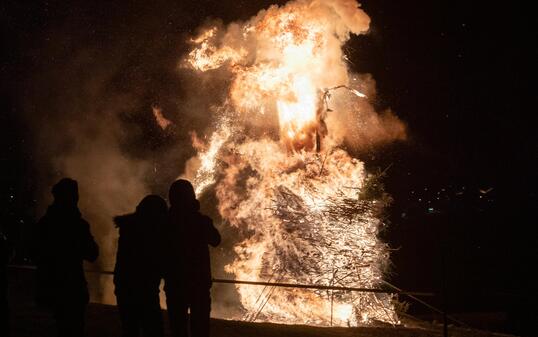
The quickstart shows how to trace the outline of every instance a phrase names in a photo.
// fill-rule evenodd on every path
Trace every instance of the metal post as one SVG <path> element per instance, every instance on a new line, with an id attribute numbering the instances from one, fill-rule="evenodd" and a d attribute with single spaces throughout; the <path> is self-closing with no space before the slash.
<path id="1" fill-rule="evenodd" d="M 331 290 L 331 311 L 330 326 L 334 325 L 333 324 L 333 300 L 334 296 L 333 294 L 333 290 Z"/>

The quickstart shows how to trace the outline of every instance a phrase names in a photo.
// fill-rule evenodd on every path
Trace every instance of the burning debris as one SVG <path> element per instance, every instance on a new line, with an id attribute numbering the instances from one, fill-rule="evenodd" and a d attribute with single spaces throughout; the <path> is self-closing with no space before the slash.
<path id="1" fill-rule="evenodd" d="M 165 117 L 164 116 L 160 107 L 156 105 L 152 105 L 152 110 L 155 120 L 161 129 L 165 130 L 173 123 Z"/>
<path id="2" fill-rule="evenodd" d="M 281 282 L 368 288 L 379 286 L 388 263 L 388 247 L 376 238 L 382 224 L 378 217 L 387 202 L 386 195 L 376 200 L 361 194 L 366 187 L 367 178 L 362 164 L 340 149 L 321 155 L 312 152 L 288 153 L 277 143 L 264 141 L 239 144 L 233 141 L 223 150 L 225 154 L 223 174 L 216 186 L 220 213 L 231 225 L 250 232 L 246 239 L 236 245 L 237 260 L 225 268 L 239 279 L 271 280 Z M 355 325 L 373 320 L 397 322 L 389 295 L 342 292 L 314 292 L 307 290 L 272 289 L 270 293 L 260 294 L 258 289 L 247 286 L 238 286 L 242 302 L 247 310 L 247 317 L 254 314 L 259 319 L 287 323 L 291 322 L 324 325 Z"/>
<path id="3" fill-rule="evenodd" d="M 275 281 L 353 287 L 379 287 L 389 262 L 388 247 L 377 238 L 383 225 L 381 214 L 389 199 L 382 193 L 367 193 L 373 189 L 362 162 L 348 154 L 342 146 L 346 134 L 356 121 L 350 120 L 340 124 L 332 122 L 349 115 L 357 117 L 364 111 L 373 111 L 362 89 L 365 84 L 352 80 L 341 48 L 352 34 L 366 33 L 370 19 L 354 0 L 301 0 L 288 3 L 284 7 L 272 6 L 247 22 L 230 24 L 227 28 L 212 26 L 191 41 L 194 49 L 188 54 L 185 65 L 208 76 L 217 70 L 229 73 L 231 77 L 228 99 L 217 109 L 215 130 L 209 139 L 209 144 L 197 155 L 200 165 L 194 181 L 197 193 L 201 194 L 210 188 L 214 189 L 218 200 L 218 211 L 227 224 L 237 228 L 242 235 L 233 246 L 237 257 L 224 268 L 238 279 L 257 281 Z M 353 326 L 377 320 L 394 323 L 398 322 L 390 295 L 337 291 L 313 291 L 301 289 L 259 288 L 243 285 L 236 285 L 245 313 L 244 319 L 303 324 Z"/>

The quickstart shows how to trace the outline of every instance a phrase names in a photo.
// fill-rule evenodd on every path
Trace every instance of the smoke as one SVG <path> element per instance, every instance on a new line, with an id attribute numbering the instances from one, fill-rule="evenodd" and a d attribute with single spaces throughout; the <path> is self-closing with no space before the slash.
<path id="1" fill-rule="evenodd" d="M 101 248 L 97 266 L 87 266 L 92 269 L 112 270 L 114 266 L 117 232 L 112 223 L 112 218 L 116 215 L 130 212 L 149 190 L 147 179 L 152 164 L 146 160 L 129 155 L 122 147 L 125 136 L 125 128 L 120 118 L 122 113 L 136 108 L 141 105 L 140 99 L 135 94 L 111 90 L 111 83 L 118 69 L 112 65 L 95 67 L 100 60 L 94 61 L 95 51 L 86 49 L 60 65 L 39 71 L 40 79 L 34 79 L 34 89 L 28 102 L 42 102 L 40 107 L 27 107 L 31 112 L 27 117 L 35 137 L 36 150 L 35 155 L 41 192 L 39 199 L 42 211 L 50 200 L 49 189 L 61 177 L 67 176 L 79 181 L 81 213 L 91 223 L 91 230 Z M 100 290 L 92 292 L 93 300 L 103 300 L 110 303 L 109 281 L 105 287 L 95 287 Z"/>
<path id="2" fill-rule="evenodd" d="M 337 34 L 342 37 L 344 36 L 347 38 L 348 31 L 354 34 L 358 34 L 365 33 L 368 29 L 370 23 L 370 19 L 366 13 L 360 9 L 360 5 L 354 0 L 329 0 L 325 2 L 328 7 L 332 8 L 337 14 L 341 20 L 334 23 L 337 24 L 341 22 L 342 24 L 337 26 Z"/>
<path id="3" fill-rule="evenodd" d="M 150 33 L 141 28 L 123 30 L 112 20 L 103 27 L 96 24 L 97 30 L 82 29 L 88 22 L 80 22 L 80 13 L 57 21 L 36 35 L 35 45 L 28 49 L 32 62 L 23 86 L 25 90 L 19 94 L 21 117 L 31 138 L 27 143 L 31 150 L 30 162 L 34 169 L 35 197 L 38 205 L 37 216 L 42 216 L 51 200 L 50 187 L 62 177 L 71 177 L 79 182 L 80 196 L 79 207 L 100 247 L 100 256 L 95 264 L 87 265 L 87 269 L 112 271 L 114 267 L 118 232 L 112 221 L 114 216 L 131 212 L 146 194 L 153 193 L 166 197 L 167 188 L 183 168 L 183 164 L 193 153 L 188 134 L 180 132 L 186 123 L 195 130 L 205 128 L 204 112 L 193 99 L 180 104 L 181 83 L 175 66 L 179 53 L 169 56 L 171 43 L 155 36 L 163 33 L 152 22 L 152 16 L 144 19 L 144 26 Z M 115 303 L 111 277 L 88 274 L 93 302 Z M 160 121 L 154 118 L 154 110 L 158 105 Z M 88 17 L 88 21 L 95 20 L 101 24 L 100 18 Z M 138 36 L 137 40 L 131 39 L 131 34 Z"/>
<path id="4" fill-rule="evenodd" d="M 408 137 L 405 124 L 389 109 L 379 112 L 376 111 L 372 102 L 376 101 L 376 88 L 375 81 L 370 74 L 352 74 L 350 76 L 350 87 L 356 88 L 368 98 L 367 100 L 354 99 L 350 100 L 349 96 L 353 94 L 344 90 L 334 92 L 334 98 L 329 105 L 333 112 L 327 114 L 327 123 L 331 137 L 332 144 L 344 144 L 352 150 L 358 151 L 371 148 L 398 140 L 404 140 Z"/>

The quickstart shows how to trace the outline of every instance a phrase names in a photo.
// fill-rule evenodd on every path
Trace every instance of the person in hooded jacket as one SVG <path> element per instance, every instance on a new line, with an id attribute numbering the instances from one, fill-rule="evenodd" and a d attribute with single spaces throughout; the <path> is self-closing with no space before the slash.
<path id="1" fill-rule="evenodd" d="M 184 337 L 188 336 L 197 337 L 208 337 L 211 304 L 210 291 L 212 281 L 208 244 L 214 247 L 220 244 L 221 238 L 220 234 L 214 226 L 211 218 L 200 213 L 200 205 L 197 199 L 192 185 L 188 180 L 179 179 L 172 184 L 169 191 L 169 198 L 170 204 L 166 246 L 167 262 L 165 274 L 165 288 L 169 318 L 173 337 Z"/>
<path id="2" fill-rule="evenodd" d="M 138 205 L 135 212 L 131 214 L 115 217 L 114 221 L 119 230 L 118 246 L 114 276 L 115 293 L 122 326 L 123 337 L 163 337 L 163 323 L 159 297 L 159 287 L 162 276 L 162 257 L 161 240 L 162 232 L 167 220 L 167 205 L 165 200 L 155 195 L 147 195 Z"/>
<path id="3" fill-rule="evenodd" d="M 86 307 L 89 301 L 89 295 L 83 268 L 83 260 L 94 262 L 98 256 L 98 247 L 90 231 L 90 226 L 82 217 L 77 205 L 79 199 L 77 182 L 69 178 L 63 178 L 51 188 L 54 200 L 38 223 L 35 249 L 37 270 L 37 282 L 36 300 L 38 305 L 52 310 L 60 337 L 76 337 L 84 335 L 84 319 Z"/>

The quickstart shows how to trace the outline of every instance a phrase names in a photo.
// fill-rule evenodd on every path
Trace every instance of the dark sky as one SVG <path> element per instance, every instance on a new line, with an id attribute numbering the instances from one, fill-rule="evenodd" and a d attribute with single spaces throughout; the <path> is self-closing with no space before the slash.
<path id="1" fill-rule="evenodd" d="M 395 198 L 389 214 L 390 225 L 384 235 L 395 250 L 392 282 L 411 290 L 440 290 L 443 259 L 454 310 L 506 309 L 515 298 L 531 288 L 529 269 L 536 265 L 537 249 L 536 222 L 533 212 L 536 202 L 536 167 L 538 154 L 535 118 L 536 94 L 531 92 L 532 64 L 537 58 L 537 36 L 531 11 L 516 3 L 506 2 L 501 7 L 488 2 L 448 1 L 363 1 L 363 7 L 373 20 L 370 35 L 353 39 L 345 48 L 355 71 L 374 74 L 380 94 L 376 103 L 381 109 L 389 107 L 408 125 L 409 139 L 405 142 L 370 150 L 360 154 L 372 170 L 388 168 L 385 180 L 386 190 Z M 248 18 L 274 1 L 220 1 L 61 2 L 9 1 L 2 2 L 0 15 L 2 27 L 2 133 L 1 178 L 4 225 L 14 238 L 20 238 L 24 229 L 19 220 L 30 221 L 35 215 L 35 190 L 39 184 L 35 173 L 40 164 L 31 119 L 34 110 L 40 122 L 47 123 L 47 109 L 50 99 L 35 92 L 58 84 L 57 78 L 73 78 L 72 86 L 77 87 L 77 76 L 92 77 L 92 67 L 103 68 L 110 63 L 117 71 L 111 82 L 111 90 L 139 95 L 142 105 L 156 101 L 173 106 L 169 98 L 173 93 L 180 101 L 183 84 L 171 71 L 185 50 L 183 42 L 207 17 L 220 18 L 225 22 Z M 124 140 L 125 152 L 143 158 L 156 149 L 167 148 L 173 140 L 157 136 L 155 130 L 144 130 L 140 136 Z M 80 72 L 61 66 L 88 49 L 88 68 Z M 140 123 L 148 119 L 141 113 L 130 113 L 123 120 L 127 125 Z M 176 122 L 185 125 L 198 121 L 180 117 Z M 62 94 L 49 89 L 48 95 Z M 65 84 L 65 90 L 76 90 Z"/>

